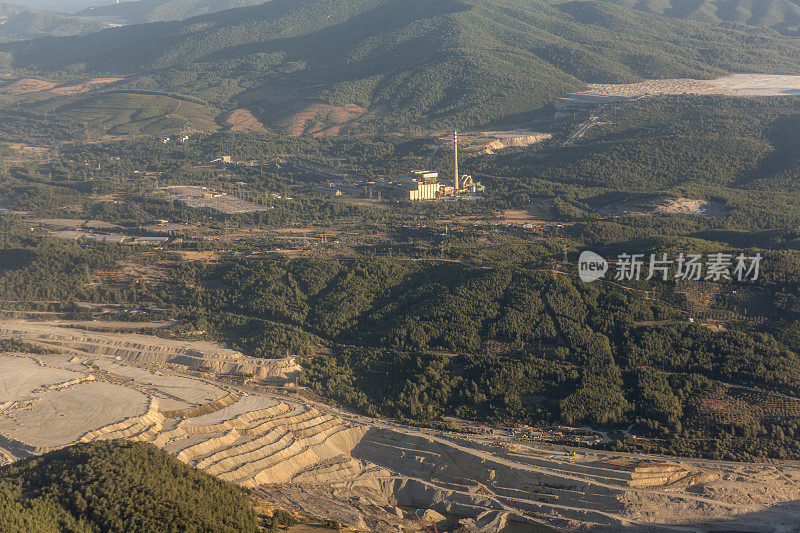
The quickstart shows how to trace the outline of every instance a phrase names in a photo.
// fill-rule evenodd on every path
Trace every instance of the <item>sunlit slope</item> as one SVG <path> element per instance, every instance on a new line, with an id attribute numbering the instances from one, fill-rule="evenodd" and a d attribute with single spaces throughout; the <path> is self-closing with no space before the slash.
<path id="1" fill-rule="evenodd" d="M 166 135 L 179 132 L 216 131 L 219 127 L 214 118 L 220 113 L 216 108 L 176 96 L 154 93 L 114 90 L 102 92 L 93 92 L 72 96 L 55 96 L 39 93 L 28 95 L 18 103 L 6 104 L 4 111 L 7 127 L 13 129 L 9 124 L 20 123 L 20 128 L 24 128 L 30 133 L 55 127 L 54 122 L 69 124 L 73 135 L 90 140 L 106 137 L 118 137 L 143 134 Z M 9 98 L 0 92 L 0 102 L 4 102 Z"/>
<path id="2" fill-rule="evenodd" d="M 109 92 L 104 94 L 55 100 L 51 103 L 43 103 L 35 109 L 41 112 L 57 114 L 61 117 L 85 123 L 91 127 L 111 135 L 146 134 L 162 134 L 178 130 L 182 127 L 190 131 L 213 131 L 217 128 L 214 118 L 216 111 L 212 108 L 196 103 L 160 95 L 153 95 L 124 92 Z"/>

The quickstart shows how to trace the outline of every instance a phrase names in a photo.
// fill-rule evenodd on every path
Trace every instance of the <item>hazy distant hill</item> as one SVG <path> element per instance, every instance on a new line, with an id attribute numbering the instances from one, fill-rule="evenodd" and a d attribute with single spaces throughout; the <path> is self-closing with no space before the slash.
<path id="1" fill-rule="evenodd" d="M 262 5 L 220 12 L 183 21 L 125 27 L 74 38 L 38 40 L 32 43 L 5 45 L 14 65 L 44 71 L 66 71 L 81 74 L 136 74 L 130 88 L 193 94 L 218 105 L 239 105 L 252 109 L 262 122 L 301 128 L 307 120 L 361 120 L 388 129 L 480 124 L 537 109 L 586 82 L 625 82 L 654 77 L 711 77 L 731 71 L 800 73 L 800 39 L 780 35 L 768 29 L 727 27 L 680 20 L 603 1 L 517 0 L 276 0 Z"/>
<path id="2" fill-rule="evenodd" d="M 8 41 L 32 39 L 44 36 L 62 36 L 79 35 L 109 27 L 108 25 L 100 22 L 89 22 L 73 17 L 53 12 L 39 11 L 17 5 L 0 3 L 0 41 Z"/>
<path id="3" fill-rule="evenodd" d="M 728 23 L 767 27 L 788 35 L 800 35 L 800 0 L 625 0 L 607 0 L 615 3 L 644 11 L 681 19 L 686 19 L 712 23 Z"/>
<path id="4" fill-rule="evenodd" d="M 138 0 L 103 6 L 91 7 L 79 13 L 79 16 L 121 19 L 128 23 L 136 23 L 181 20 L 198 15 L 213 13 L 229 9 L 260 4 L 270 0 Z"/>
<path id="5" fill-rule="evenodd" d="M 16 3 L 22 6 L 38 10 L 50 10 L 62 12 L 73 13 L 79 10 L 98 4 L 110 4 L 116 0 L 17 0 Z"/>

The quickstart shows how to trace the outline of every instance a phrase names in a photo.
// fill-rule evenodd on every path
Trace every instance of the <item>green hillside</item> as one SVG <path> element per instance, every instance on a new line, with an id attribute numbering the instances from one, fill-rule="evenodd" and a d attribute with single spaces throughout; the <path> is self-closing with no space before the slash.
<path id="1" fill-rule="evenodd" d="M 17 5 L 0 3 L 0 42 L 5 42 L 32 39 L 47 36 L 63 36 L 80 35 L 110 27 L 106 23 L 98 22 L 91 22 L 53 12 L 40 11 Z"/>
<path id="2" fill-rule="evenodd" d="M 217 113 L 214 108 L 196 103 L 164 95 L 117 91 L 110 91 L 94 95 L 58 98 L 31 105 L 26 111 L 46 118 L 51 115 L 58 116 L 60 120 L 86 125 L 93 133 L 92 137 L 99 137 L 107 134 L 112 135 L 148 134 L 162 135 L 183 129 L 193 131 L 213 131 L 219 128 L 213 120 Z"/>
<path id="3" fill-rule="evenodd" d="M 608 0 L 617 4 L 651 13 L 659 14 L 680 19 L 691 20 L 716 24 L 727 23 L 771 28 L 787 35 L 800 36 L 800 3 L 796 0 L 698 0 L 694 1 L 680 0 Z"/>
<path id="4" fill-rule="evenodd" d="M 119 441 L 81 444 L 0 468 L 0 530 L 9 533 L 64 531 L 83 532 L 117 531 L 255 532 L 259 530 L 251 503 L 239 489 L 189 467 L 151 445 Z"/>
<path id="5" fill-rule="evenodd" d="M 91 7 L 80 12 L 78 16 L 95 17 L 117 17 L 131 24 L 138 23 L 181 20 L 191 17 L 236 8 L 260 4 L 269 0 L 139 0 L 130 2 L 101 6 Z"/>
<path id="6" fill-rule="evenodd" d="M 800 117 L 797 97 L 736 98 L 712 95 L 700 96 L 670 96 L 627 102 L 605 116 L 608 120 L 592 129 L 576 145 L 556 143 L 540 150 L 541 158 L 520 158 L 514 153 L 499 154 L 481 160 L 487 171 L 496 175 L 516 175 L 525 180 L 535 176 L 551 183 L 567 184 L 587 190 L 606 188 L 633 193 L 644 193 L 679 187 L 728 187 L 744 189 L 797 192 L 800 169 L 797 147 L 800 142 Z M 529 193 L 538 197 L 540 185 L 530 185 Z M 524 201 L 517 190 L 511 197 Z"/>
<path id="7" fill-rule="evenodd" d="M 80 37 L 7 45 L 9 66 L 65 75 L 112 73 L 139 75 L 128 84 L 133 88 L 189 93 L 232 107 L 242 102 L 274 123 L 275 108 L 302 116 L 313 103 L 337 106 L 354 104 L 374 112 L 367 122 L 388 129 L 451 125 L 475 125 L 541 108 L 557 97 L 588 82 L 627 82 L 649 77 L 712 77 L 729 71 L 798 72 L 798 40 L 780 36 L 768 30 L 727 28 L 678 20 L 600 1 L 570 2 L 531 0 L 278 0 L 257 6 L 227 11 L 179 22 L 126 27 Z"/>
<path id="8" fill-rule="evenodd" d="M 60 96 L 39 92 L 8 104 L 11 96 L 0 93 L 0 105 L 6 105 L 2 112 L 4 120 L 0 129 L 0 139 L 10 141 L 24 139 L 47 143 L 66 140 L 89 140 L 117 138 L 140 135 L 169 135 L 180 132 L 212 132 L 221 128 L 214 119 L 220 114 L 216 108 L 182 96 L 143 91 L 126 91 L 108 90 L 68 96 Z"/>

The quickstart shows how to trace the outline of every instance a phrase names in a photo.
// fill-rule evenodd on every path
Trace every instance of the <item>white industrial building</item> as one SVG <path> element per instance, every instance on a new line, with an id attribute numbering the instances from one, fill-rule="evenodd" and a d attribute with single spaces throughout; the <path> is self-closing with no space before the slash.
<path id="1" fill-rule="evenodd" d="M 393 192 L 395 196 L 403 200 L 417 201 L 464 197 L 469 194 L 484 192 L 485 188 L 478 182 L 474 182 L 470 175 L 460 175 L 458 161 L 458 135 L 455 131 L 453 136 L 454 150 L 454 161 L 455 165 L 453 181 L 452 185 L 440 183 L 438 172 L 427 170 L 420 170 L 414 171 L 402 179 L 399 186 Z"/>

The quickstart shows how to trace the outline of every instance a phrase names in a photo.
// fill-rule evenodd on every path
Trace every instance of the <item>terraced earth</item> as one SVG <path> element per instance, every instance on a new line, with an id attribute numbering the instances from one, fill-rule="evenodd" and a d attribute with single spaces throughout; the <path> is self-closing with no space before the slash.
<path id="1" fill-rule="evenodd" d="M 290 384 L 299 368 L 294 360 L 256 360 L 212 343 L 186 342 L 22 320 L 0 321 L 0 338 L 13 338 L 59 351 L 53 354 L 6 353 L 0 356 L 0 465 L 77 442 L 123 438 L 154 443 L 191 466 L 254 490 L 272 503 L 331 518 L 366 531 L 414 531 L 435 523 L 440 531 L 537 531 L 552 527 L 574 529 L 592 526 L 607 530 L 693 530 L 766 531 L 788 530 L 800 521 L 800 466 L 786 462 L 756 465 L 621 454 L 585 449 L 575 449 L 515 439 L 498 430 L 481 436 L 410 428 L 389 421 L 366 418 L 305 399 Z M 234 383 L 222 378 L 233 373 L 252 376 L 252 381 Z"/>

